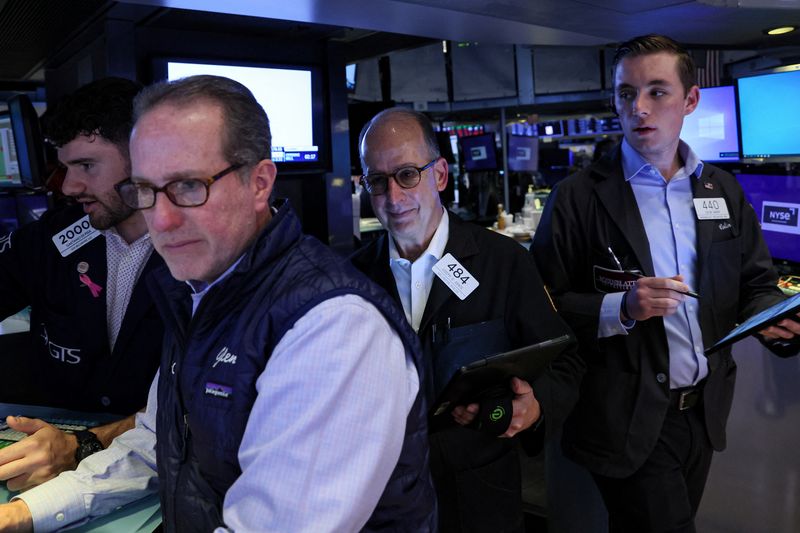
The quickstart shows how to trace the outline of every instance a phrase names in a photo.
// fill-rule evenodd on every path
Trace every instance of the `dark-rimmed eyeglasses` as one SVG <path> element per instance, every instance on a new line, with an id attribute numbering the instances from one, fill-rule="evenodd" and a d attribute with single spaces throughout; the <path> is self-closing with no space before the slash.
<path id="1" fill-rule="evenodd" d="M 383 173 L 374 173 L 362 175 L 360 179 L 361 185 L 367 190 L 370 195 L 382 195 L 387 191 L 389 178 L 393 178 L 399 187 L 406 189 L 410 189 L 415 187 L 421 181 L 421 173 L 434 165 L 439 158 L 438 157 L 421 167 L 410 166 L 399 168 L 393 173 L 389 174 Z"/>
<path id="2" fill-rule="evenodd" d="M 151 208 L 155 205 L 157 193 L 163 192 L 174 205 L 181 207 L 198 207 L 204 205 L 208 199 L 210 186 L 223 177 L 241 168 L 243 164 L 237 163 L 208 178 L 177 179 L 169 182 L 160 188 L 151 184 L 142 182 L 134 182 L 129 178 L 115 185 L 116 189 L 124 204 L 130 208 L 139 210 Z"/>

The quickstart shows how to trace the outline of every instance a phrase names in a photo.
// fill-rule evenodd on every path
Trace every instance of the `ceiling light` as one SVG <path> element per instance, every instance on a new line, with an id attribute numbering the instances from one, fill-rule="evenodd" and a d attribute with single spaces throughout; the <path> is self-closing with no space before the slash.
<path id="1" fill-rule="evenodd" d="M 780 26 L 782 27 L 777 27 L 765 30 L 763 31 L 768 35 L 773 35 L 771 36 L 786 34 L 792 32 L 796 30 L 796 26 Z"/>

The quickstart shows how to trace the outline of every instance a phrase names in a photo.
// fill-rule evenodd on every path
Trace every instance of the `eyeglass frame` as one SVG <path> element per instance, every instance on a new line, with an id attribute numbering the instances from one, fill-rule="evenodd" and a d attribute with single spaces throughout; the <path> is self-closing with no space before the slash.
<path id="1" fill-rule="evenodd" d="M 422 167 L 417 167 L 413 165 L 406 165 L 397 169 L 392 173 L 379 173 L 365 174 L 361 175 L 359 182 L 367 191 L 372 196 L 379 196 L 384 194 L 388 191 L 389 179 L 393 179 L 398 186 L 403 189 L 411 189 L 417 186 L 421 180 L 422 172 L 430 168 L 439 160 L 441 156 L 438 156 Z M 413 168 L 418 172 L 417 182 L 410 186 L 404 186 L 397 180 L 396 176 L 399 172 Z M 368 178 L 371 176 L 380 176 L 386 178 L 386 190 L 380 193 L 372 193 Z"/>
<path id="2" fill-rule="evenodd" d="M 200 207 L 206 204 L 210 195 L 210 187 L 220 179 L 246 165 L 242 163 L 235 163 L 221 171 L 207 178 L 181 178 L 169 181 L 160 188 L 148 183 L 138 183 L 133 181 L 130 177 L 114 185 L 115 189 L 125 205 L 130 208 L 136 210 L 140 210 L 149 209 L 155 206 L 157 199 L 157 194 L 163 192 L 170 202 L 177 207 L 186 208 Z M 205 198 L 203 202 L 199 204 L 189 205 L 179 205 L 167 190 L 174 183 L 184 181 L 196 181 L 203 184 L 206 192 Z M 137 188 L 143 186 L 147 189 L 153 191 L 153 203 L 146 207 L 134 207 L 125 202 L 121 189 L 128 185 L 132 185 Z"/>

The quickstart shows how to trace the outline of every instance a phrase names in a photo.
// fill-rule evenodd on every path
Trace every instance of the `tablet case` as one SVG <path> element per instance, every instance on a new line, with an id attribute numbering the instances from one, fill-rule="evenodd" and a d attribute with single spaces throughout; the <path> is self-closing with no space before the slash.
<path id="1" fill-rule="evenodd" d="M 568 347 L 574 341 L 570 335 L 564 335 L 540 343 L 481 358 L 458 369 L 432 406 L 430 411 L 432 419 L 437 419 L 448 413 L 457 405 L 467 405 L 490 395 L 510 391 L 510 379 L 516 376 L 531 383 L 543 373 L 551 361 Z"/>

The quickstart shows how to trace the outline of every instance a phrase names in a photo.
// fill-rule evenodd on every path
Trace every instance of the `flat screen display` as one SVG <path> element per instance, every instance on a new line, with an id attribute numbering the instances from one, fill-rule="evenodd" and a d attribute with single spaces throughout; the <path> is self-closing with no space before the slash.
<path id="1" fill-rule="evenodd" d="M 741 138 L 742 154 L 744 158 L 767 158 L 795 160 L 800 157 L 800 89 L 800 65 L 795 65 L 790 71 L 787 66 L 784 71 L 742 78 L 737 81 L 741 127 Z"/>
<path id="2" fill-rule="evenodd" d="M 22 183 L 21 177 L 19 171 L 19 164 L 17 156 L 17 149 L 9 115 L 5 114 L 0 114 L 0 187 L 20 187 Z"/>
<path id="3" fill-rule="evenodd" d="M 736 114 L 735 91 L 734 86 L 723 86 L 721 87 L 701 88 L 699 104 L 694 112 L 685 117 L 680 137 L 688 144 L 701 160 L 712 162 L 731 162 L 739 160 L 739 141 Z"/>
<path id="4" fill-rule="evenodd" d="M 189 76 L 202 74 L 223 76 L 236 80 L 248 88 L 265 110 L 270 122 L 272 137 L 272 159 L 277 163 L 315 163 L 320 161 L 320 149 L 322 126 L 320 95 L 315 89 L 314 71 L 310 68 L 265 66 L 251 66 L 182 61 L 166 61 L 166 79 L 170 81 Z"/>
<path id="5" fill-rule="evenodd" d="M 800 264 L 800 176 L 780 176 L 772 175 L 740 174 L 736 175 L 743 188 L 746 196 L 756 211 L 766 243 L 773 258 L 785 260 Z"/>
<path id="6" fill-rule="evenodd" d="M 497 164 L 495 138 L 494 133 L 486 133 L 488 134 L 461 137 L 459 140 L 463 155 L 465 168 L 467 171 L 488 170 L 497 170 Z"/>
<path id="7" fill-rule="evenodd" d="M 533 172 L 538 170 L 538 139 L 533 137 L 513 135 L 509 135 L 507 147 L 508 159 L 508 167 L 510 171 L 527 172 Z"/>

